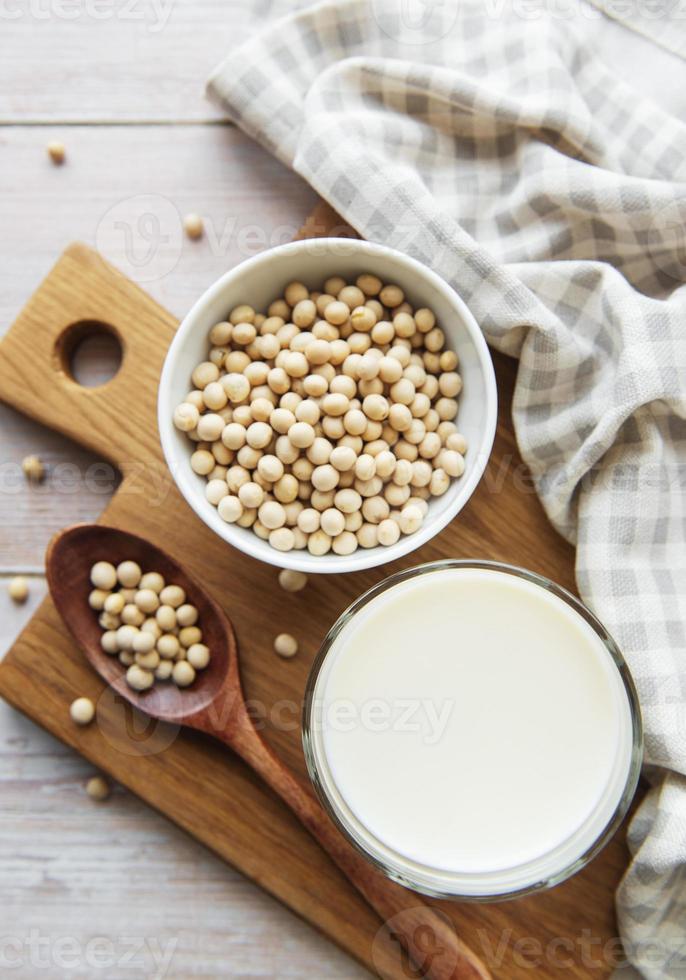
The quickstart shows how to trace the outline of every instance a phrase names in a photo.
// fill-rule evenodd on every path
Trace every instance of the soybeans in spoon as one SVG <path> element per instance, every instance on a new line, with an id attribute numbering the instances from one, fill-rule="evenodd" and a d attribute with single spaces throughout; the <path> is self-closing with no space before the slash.
<path id="1" fill-rule="evenodd" d="M 210 649 L 204 644 L 196 607 L 186 601 L 186 593 L 179 585 L 167 583 L 162 575 L 157 571 L 144 572 L 135 561 L 125 560 L 116 566 L 107 560 L 100 560 L 91 567 L 90 578 L 93 587 L 88 602 L 96 613 L 102 630 L 101 645 L 106 654 L 117 658 L 126 670 L 126 680 L 131 689 L 141 692 L 149 690 L 159 681 L 171 681 L 180 688 L 190 687 L 196 680 L 197 672 L 206 669 L 210 661 Z"/>

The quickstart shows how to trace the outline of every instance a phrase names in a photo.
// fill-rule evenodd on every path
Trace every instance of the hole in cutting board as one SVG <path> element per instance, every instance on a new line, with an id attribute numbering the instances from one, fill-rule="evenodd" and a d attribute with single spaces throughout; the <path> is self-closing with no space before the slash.
<path id="1" fill-rule="evenodd" d="M 83 387 L 98 387 L 107 383 L 118 373 L 122 359 L 122 347 L 120 339 L 112 327 L 99 321 L 80 321 L 68 327 L 59 338 L 57 345 L 57 353 L 62 369 L 75 381 Z"/>

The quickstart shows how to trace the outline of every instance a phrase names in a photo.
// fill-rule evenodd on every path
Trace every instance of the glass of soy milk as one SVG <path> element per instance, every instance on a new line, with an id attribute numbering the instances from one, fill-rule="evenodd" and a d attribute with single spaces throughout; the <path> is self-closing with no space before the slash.
<path id="1" fill-rule="evenodd" d="M 495 562 L 449 560 L 428 564 L 394 575 L 362 596 L 340 617 L 327 636 L 309 677 L 303 723 L 303 739 L 309 772 L 324 805 L 345 836 L 390 877 L 418 891 L 441 897 L 493 900 L 517 896 L 557 884 L 584 866 L 612 836 L 628 809 L 639 775 L 642 750 L 640 711 L 632 679 L 616 645 L 593 614 L 572 595 L 539 575 Z"/>

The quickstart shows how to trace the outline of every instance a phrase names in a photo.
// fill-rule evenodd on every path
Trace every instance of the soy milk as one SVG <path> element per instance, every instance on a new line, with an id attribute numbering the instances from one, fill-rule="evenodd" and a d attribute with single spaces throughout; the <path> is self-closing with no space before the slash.
<path id="1" fill-rule="evenodd" d="M 306 743 L 311 770 L 337 820 L 358 845 L 396 876 L 428 892 L 480 896 L 513 893 L 566 877 L 597 842 L 635 785 L 640 730 L 631 682 L 622 675 L 602 637 L 567 600 L 525 577 L 492 567 L 445 563 L 394 584 L 361 607 L 336 635 L 315 677 Z"/>

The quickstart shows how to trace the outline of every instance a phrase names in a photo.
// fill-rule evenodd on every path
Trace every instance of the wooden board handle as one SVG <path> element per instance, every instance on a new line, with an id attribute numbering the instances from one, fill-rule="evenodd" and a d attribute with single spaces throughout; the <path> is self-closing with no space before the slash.
<path id="1" fill-rule="evenodd" d="M 107 458 L 125 472 L 141 462 L 160 458 L 157 427 L 150 424 L 156 417 L 157 386 L 165 355 L 177 325 L 176 320 L 111 266 L 99 254 L 84 245 L 70 245 L 27 304 L 0 344 L 0 399 L 38 421 L 67 435 L 97 454 Z M 100 387 L 84 388 L 69 373 L 70 352 L 86 334 L 99 332 L 113 333 L 122 347 L 122 362 L 116 375 Z"/>
<path id="2" fill-rule="evenodd" d="M 139 475 L 140 464 L 155 468 L 154 482 L 168 481 L 167 470 L 163 463 L 156 421 L 157 390 L 164 359 L 177 326 L 177 320 L 86 245 L 72 244 L 63 254 L 0 343 L 0 399 L 39 422 L 62 433 L 116 465 L 125 475 Z M 115 335 L 122 349 L 122 361 L 116 376 L 102 385 L 88 389 L 75 381 L 69 370 L 70 353 L 85 335 L 101 331 Z M 327 204 L 320 202 L 296 238 L 328 236 L 355 234 Z"/>

